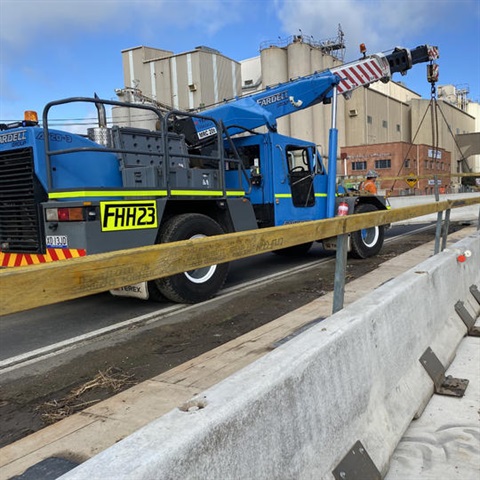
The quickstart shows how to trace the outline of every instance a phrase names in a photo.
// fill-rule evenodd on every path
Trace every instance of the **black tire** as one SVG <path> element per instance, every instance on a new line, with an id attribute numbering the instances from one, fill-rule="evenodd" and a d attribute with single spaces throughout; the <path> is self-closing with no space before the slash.
<path id="1" fill-rule="evenodd" d="M 379 253 L 383 245 L 384 239 L 384 226 L 377 226 L 354 232 L 351 235 L 351 248 L 350 257 L 364 259 L 375 255 Z M 354 214 L 377 211 L 378 208 L 370 204 L 360 204 L 355 210 Z"/>
<path id="2" fill-rule="evenodd" d="M 273 251 L 276 255 L 291 257 L 300 257 L 306 255 L 312 246 L 314 242 L 309 242 L 307 243 L 301 244 Z"/>
<path id="3" fill-rule="evenodd" d="M 158 303 L 164 303 L 169 301 L 165 296 L 161 294 L 157 287 L 156 282 L 154 279 L 153 281 L 149 281 L 148 280 L 147 285 L 149 296 L 149 301 L 155 302 Z"/>
<path id="4" fill-rule="evenodd" d="M 171 301 L 179 303 L 196 303 L 204 301 L 214 296 L 224 285 L 228 272 L 229 264 L 225 263 L 186 272 L 165 278 L 156 279 L 155 283 L 160 293 Z M 220 225 L 211 218 L 200 214 L 181 214 L 168 220 L 161 230 L 158 243 L 167 243 L 199 237 L 219 235 L 224 233 Z"/>

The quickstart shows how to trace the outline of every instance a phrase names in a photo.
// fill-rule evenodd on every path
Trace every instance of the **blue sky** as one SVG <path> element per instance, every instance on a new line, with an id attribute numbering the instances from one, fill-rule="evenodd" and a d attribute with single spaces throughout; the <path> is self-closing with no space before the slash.
<path id="1" fill-rule="evenodd" d="M 202 45 L 209 46 L 238 61 L 257 56 L 261 42 L 278 40 L 301 32 L 318 40 L 336 37 L 339 23 L 345 35 L 347 61 L 358 57 L 358 45 L 363 42 L 371 53 L 389 50 L 396 46 L 413 47 L 423 44 L 439 45 L 440 51 L 440 85 L 450 84 L 469 88 L 469 98 L 480 103 L 480 0 L 0 0 L 0 123 L 21 119 L 25 110 L 37 110 L 40 116 L 46 102 L 70 96 L 92 96 L 95 91 L 101 98 L 116 99 L 114 89 L 124 87 L 121 51 L 128 48 L 143 45 L 180 53 Z M 426 66 L 418 65 L 404 77 L 394 76 L 426 98 L 430 98 L 430 87 L 426 80 Z M 78 111 L 78 119 L 91 116 L 90 112 Z"/>

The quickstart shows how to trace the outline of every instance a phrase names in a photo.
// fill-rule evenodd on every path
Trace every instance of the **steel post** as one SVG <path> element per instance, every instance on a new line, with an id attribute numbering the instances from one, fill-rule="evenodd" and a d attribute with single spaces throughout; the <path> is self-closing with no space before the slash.
<path id="1" fill-rule="evenodd" d="M 435 239 L 434 254 L 435 254 L 439 253 L 440 249 L 440 243 L 442 226 L 442 222 L 443 212 L 441 211 L 437 213 L 437 219 Z M 437 202 L 440 200 L 439 195 L 439 191 L 438 186 L 437 177 L 438 176 L 434 175 L 434 180 L 435 184 L 434 187 L 435 201 Z"/>
<path id="2" fill-rule="evenodd" d="M 445 221 L 443 227 L 443 232 L 441 250 L 442 252 L 446 247 L 446 245 L 449 228 L 450 221 L 450 217 L 451 209 L 447 209 L 445 213 Z"/>
<path id="3" fill-rule="evenodd" d="M 347 260 L 347 246 L 348 234 L 337 235 L 336 263 L 335 267 L 334 284 L 333 306 L 332 313 L 335 313 L 343 308 L 344 304 L 344 298 L 345 284 Z"/>
<path id="4" fill-rule="evenodd" d="M 337 86 L 335 86 L 333 90 L 332 101 L 332 105 L 331 126 L 329 134 L 328 170 L 327 191 L 327 218 L 333 218 L 335 215 L 336 187 L 336 171 L 338 140 L 338 131 L 336 127 L 337 117 Z"/>
<path id="5" fill-rule="evenodd" d="M 442 227 L 442 220 L 443 212 L 438 212 L 437 215 L 437 219 L 436 230 L 435 239 L 434 254 L 435 254 L 439 253 L 440 249 L 440 242 Z"/>

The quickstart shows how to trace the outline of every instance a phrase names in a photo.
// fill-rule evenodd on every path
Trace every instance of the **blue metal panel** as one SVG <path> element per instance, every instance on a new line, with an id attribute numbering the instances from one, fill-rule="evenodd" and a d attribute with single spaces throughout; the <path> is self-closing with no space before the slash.
<path id="1" fill-rule="evenodd" d="M 315 220 L 326 218 L 327 202 L 327 197 L 326 193 L 327 185 L 327 175 L 318 175 L 314 178 L 315 200 L 315 204 L 310 207 L 295 207 L 293 204 L 291 193 L 287 192 L 285 197 L 278 191 L 275 203 L 275 225 L 277 226 L 292 223 Z"/>
<path id="2" fill-rule="evenodd" d="M 79 152 L 57 155 L 52 155 L 51 165 L 52 185 L 54 189 L 96 187 L 100 188 L 105 187 L 120 187 L 122 183 L 118 160 L 115 154 L 110 152 Z M 33 147 L 33 153 L 35 172 L 42 186 L 47 190 L 47 175 L 44 142 L 44 132 L 42 128 L 36 127 L 29 127 L 9 130 L 5 135 L 5 141 L 0 143 L 0 150 L 6 150 Z M 50 150 L 59 150 L 77 148 L 99 148 L 99 145 L 86 138 L 77 135 L 55 130 L 50 130 Z M 13 141 L 8 141 L 10 137 Z"/>

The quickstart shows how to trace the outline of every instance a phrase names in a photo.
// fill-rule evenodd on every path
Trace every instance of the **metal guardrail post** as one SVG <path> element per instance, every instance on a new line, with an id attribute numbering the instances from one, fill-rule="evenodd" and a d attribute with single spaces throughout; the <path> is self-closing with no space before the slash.
<path id="1" fill-rule="evenodd" d="M 335 266 L 334 284 L 333 307 L 332 312 L 333 314 L 342 309 L 344 305 L 344 298 L 345 284 L 347 260 L 347 255 L 348 247 L 347 242 L 348 238 L 347 234 L 337 235 L 336 265 Z"/>
<path id="2" fill-rule="evenodd" d="M 440 211 L 437 214 L 437 219 L 435 239 L 434 254 L 435 254 L 439 253 L 440 249 L 440 242 L 442 227 L 442 221 L 443 213 L 444 212 Z M 439 202 L 440 199 L 439 194 L 439 190 L 438 186 L 437 177 L 438 176 L 434 175 L 434 182 L 435 182 L 434 186 L 435 202 Z"/>
<path id="3" fill-rule="evenodd" d="M 443 227 L 443 232 L 441 250 L 442 251 L 446 248 L 446 244 L 448 235 L 450 221 L 450 217 L 451 209 L 447 209 L 445 212 L 445 221 Z"/>
<path id="4" fill-rule="evenodd" d="M 442 228 L 442 222 L 443 212 L 438 212 L 437 215 L 437 219 L 436 230 L 435 239 L 434 254 L 435 254 L 439 253 L 440 249 L 440 240 Z"/>

